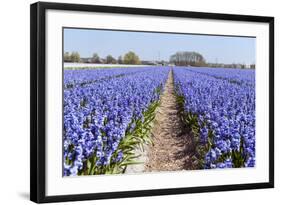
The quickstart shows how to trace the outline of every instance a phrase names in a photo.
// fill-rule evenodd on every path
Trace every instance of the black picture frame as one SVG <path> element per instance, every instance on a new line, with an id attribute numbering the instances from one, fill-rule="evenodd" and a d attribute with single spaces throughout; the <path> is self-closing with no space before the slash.
<path id="1" fill-rule="evenodd" d="M 56 3 L 39 2 L 31 5 L 30 10 L 30 200 L 39 203 L 84 200 L 91 200 L 115 198 L 148 196 L 192 193 L 205 192 L 212 192 L 236 190 L 270 188 L 274 188 L 274 17 L 257 16 L 225 14 L 181 11 L 148 9 L 91 5 Z M 45 162 L 46 152 L 46 130 L 45 126 L 46 106 L 46 94 L 45 90 L 46 86 L 45 76 L 46 72 L 45 63 L 45 42 L 46 32 L 45 28 L 46 22 L 46 9 L 74 11 L 129 14 L 187 18 L 204 19 L 227 20 L 268 23 L 269 27 L 269 111 L 269 178 L 269 182 L 229 185 L 209 186 L 186 188 L 176 188 L 152 190 L 131 191 L 121 192 L 97 193 L 68 195 L 50 196 L 46 196 L 45 187 L 46 183 L 45 174 L 46 167 Z"/>

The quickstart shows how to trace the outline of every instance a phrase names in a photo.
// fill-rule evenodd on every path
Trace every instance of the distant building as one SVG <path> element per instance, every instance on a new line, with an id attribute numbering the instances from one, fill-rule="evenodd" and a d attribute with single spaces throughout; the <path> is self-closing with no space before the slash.
<path id="1" fill-rule="evenodd" d="M 155 65 L 157 64 L 153 61 L 146 61 L 145 60 L 141 61 L 141 64 L 144 65 Z"/>
<path id="2" fill-rule="evenodd" d="M 91 58 L 80 58 L 80 61 L 83 63 L 91 63 Z"/>

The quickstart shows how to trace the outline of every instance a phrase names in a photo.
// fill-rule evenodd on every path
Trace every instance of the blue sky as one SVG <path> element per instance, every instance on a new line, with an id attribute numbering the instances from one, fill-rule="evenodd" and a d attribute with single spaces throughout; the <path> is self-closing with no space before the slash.
<path id="1" fill-rule="evenodd" d="M 116 58 L 119 56 L 124 54 L 129 51 L 134 51 L 139 56 L 141 60 L 168 60 L 171 55 L 178 51 L 195 51 L 200 53 L 203 55 L 207 62 L 230 63 L 244 63 L 248 64 L 255 63 L 255 52 L 256 42 L 255 38 L 241 37 L 210 36 L 204 35 L 176 34 L 159 33 L 139 32 L 117 31 L 86 29 L 64 29 L 64 51 L 70 52 L 75 51 L 79 52 L 81 57 L 91 57 L 93 53 L 97 53 L 103 58 L 109 54 Z"/>

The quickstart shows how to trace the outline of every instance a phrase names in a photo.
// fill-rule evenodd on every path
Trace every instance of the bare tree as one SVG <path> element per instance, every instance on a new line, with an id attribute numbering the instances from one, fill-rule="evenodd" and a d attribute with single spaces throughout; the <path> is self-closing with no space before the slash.
<path id="1" fill-rule="evenodd" d="M 91 62 L 94 63 L 101 63 L 99 55 L 96 53 L 94 53 L 91 59 Z"/>
<path id="2" fill-rule="evenodd" d="M 122 56 L 119 56 L 118 59 L 118 64 L 122 64 L 123 63 L 123 59 Z"/>
<path id="3" fill-rule="evenodd" d="M 70 61 L 73 62 L 80 62 L 80 54 L 77 52 L 72 52 L 70 56 Z"/>
<path id="4" fill-rule="evenodd" d="M 64 55 L 64 62 L 71 62 L 71 60 L 69 52 L 65 52 Z"/>
<path id="5" fill-rule="evenodd" d="M 174 65 L 183 66 L 204 66 L 205 64 L 205 60 L 203 56 L 199 53 L 195 52 L 183 51 L 185 52 L 178 52 L 171 56 L 170 58 L 170 62 L 176 64 Z"/>
<path id="6" fill-rule="evenodd" d="M 106 58 L 106 63 L 109 64 L 115 64 L 117 62 L 115 58 L 110 55 L 109 54 Z"/>

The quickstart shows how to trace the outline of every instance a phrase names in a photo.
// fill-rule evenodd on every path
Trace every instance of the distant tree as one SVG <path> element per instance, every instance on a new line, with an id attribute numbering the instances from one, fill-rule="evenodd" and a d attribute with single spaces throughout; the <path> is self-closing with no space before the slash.
<path id="1" fill-rule="evenodd" d="M 170 59 L 170 63 L 172 63 L 176 65 L 182 66 L 186 66 L 190 65 L 191 66 L 202 66 L 206 65 L 205 59 L 204 58 L 200 53 L 194 52 L 185 51 L 183 52 L 178 52 L 171 56 Z"/>
<path id="2" fill-rule="evenodd" d="M 72 52 L 70 56 L 70 61 L 73 62 L 80 62 L 80 54 L 77 52 Z"/>
<path id="3" fill-rule="evenodd" d="M 109 64 L 115 64 L 116 63 L 116 59 L 110 55 L 109 54 L 106 58 L 106 63 Z"/>
<path id="4" fill-rule="evenodd" d="M 101 61 L 99 55 L 96 53 L 94 53 L 91 59 L 91 62 L 94 63 L 101 63 Z"/>
<path id="5" fill-rule="evenodd" d="M 119 63 L 117 64 L 122 64 L 123 63 L 123 59 L 122 56 L 119 56 L 117 62 Z"/>
<path id="6" fill-rule="evenodd" d="M 64 62 L 70 62 L 71 60 L 69 52 L 65 52 L 64 55 Z"/>
<path id="7" fill-rule="evenodd" d="M 134 52 L 130 51 L 124 55 L 123 63 L 126 64 L 140 64 L 140 60 L 139 58 Z"/>

